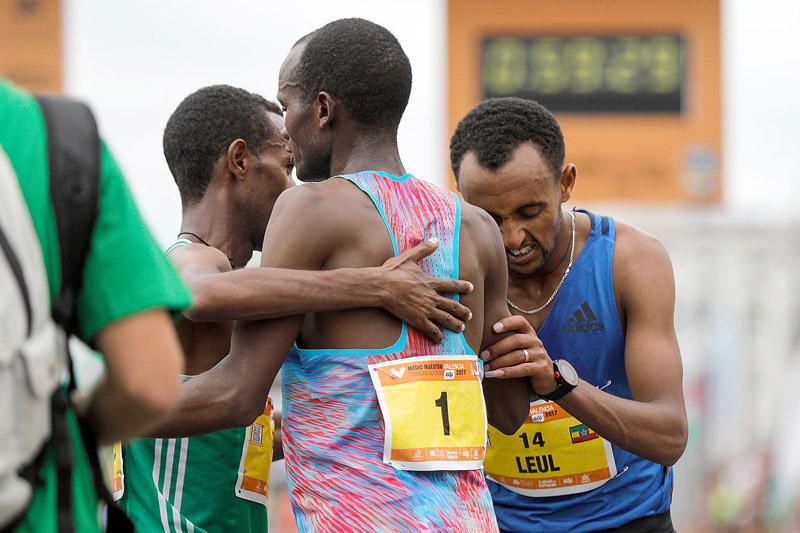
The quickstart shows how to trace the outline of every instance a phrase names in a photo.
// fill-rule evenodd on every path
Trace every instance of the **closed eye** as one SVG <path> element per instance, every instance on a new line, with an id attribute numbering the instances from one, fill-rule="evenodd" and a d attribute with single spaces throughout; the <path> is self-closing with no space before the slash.
<path id="1" fill-rule="evenodd" d="M 539 202 L 532 202 L 519 207 L 516 211 L 518 215 L 524 218 L 533 218 L 539 215 L 545 210 L 546 204 Z"/>
<path id="2" fill-rule="evenodd" d="M 540 208 L 535 208 L 531 209 L 525 209 L 520 211 L 520 215 L 525 218 L 534 218 L 539 215 L 542 211 L 542 209 Z"/>

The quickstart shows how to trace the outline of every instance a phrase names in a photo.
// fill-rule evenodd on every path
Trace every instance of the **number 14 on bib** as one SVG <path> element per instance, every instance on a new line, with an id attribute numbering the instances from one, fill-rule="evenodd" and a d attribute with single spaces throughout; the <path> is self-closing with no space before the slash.
<path id="1" fill-rule="evenodd" d="M 398 469 L 424 471 L 441 470 L 466 470 L 481 469 L 486 450 L 487 420 L 481 381 L 481 363 L 475 355 L 439 355 L 413 357 L 369 365 L 370 373 L 384 421 L 385 432 L 383 461 Z"/>

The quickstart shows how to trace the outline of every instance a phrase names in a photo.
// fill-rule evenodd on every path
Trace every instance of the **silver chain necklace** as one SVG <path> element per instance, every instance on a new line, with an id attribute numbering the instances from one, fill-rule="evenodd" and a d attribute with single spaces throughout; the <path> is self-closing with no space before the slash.
<path id="1" fill-rule="evenodd" d="M 554 299 L 567 277 L 573 265 L 575 247 L 576 231 L 576 218 L 574 212 L 570 211 L 570 213 L 572 220 L 570 256 L 569 263 L 562 277 L 554 291 L 544 304 L 537 308 L 530 310 L 521 308 L 509 299 L 507 299 L 507 302 L 510 307 L 524 314 L 532 315 L 540 312 L 546 308 Z"/>

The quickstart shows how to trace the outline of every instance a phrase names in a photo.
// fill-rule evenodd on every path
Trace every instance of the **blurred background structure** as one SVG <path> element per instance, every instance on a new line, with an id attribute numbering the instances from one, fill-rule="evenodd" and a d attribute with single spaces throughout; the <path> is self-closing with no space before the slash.
<path id="1" fill-rule="evenodd" d="M 371 19 L 394 31 L 410 57 L 414 71 L 414 89 L 400 132 L 401 149 L 409 171 L 444 185 L 452 185 L 447 153 L 448 137 L 459 117 L 485 96 L 516 95 L 535 98 L 555 111 L 565 132 L 568 160 L 578 165 L 578 180 L 574 202 L 640 226 L 662 238 L 672 256 L 677 284 L 676 324 L 683 355 L 690 434 L 688 449 L 677 466 L 673 513 L 679 531 L 800 531 L 800 413 L 796 392 L 800 386 L 800 211 L 800 134 L 800 59 L 800 2 L 789 0 L 412 0 L 398 2 L 305 0 L 286 4 L 238 0 L 104 2 L 100 0 L 0 0 L 0 73 L 34 90 L 61 91 L 91 102 L 105 136 L 125 170 L 143 214 L 162 244 L 171 242 L 179 228 L 180 202 L 160 148 L 165 121 L 183 97 L 205 84 L 228 83 L 275 98 L 279 65 L 297 38 L 331 20 L 352 15 Z M 286 509 L 285 477 L 276 470 L 272 495 L 274 531 L 290 531 L 293 523 Z"/>

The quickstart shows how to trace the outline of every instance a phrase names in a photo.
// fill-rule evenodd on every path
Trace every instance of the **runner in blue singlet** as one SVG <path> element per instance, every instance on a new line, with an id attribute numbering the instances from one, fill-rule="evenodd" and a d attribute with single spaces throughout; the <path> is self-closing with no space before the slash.
<path id="1" fill-rule="evenodd" d="M 563 207 L 575 186 L 576 170 L 573 164 L 564 165 L 564 139 L 556 119 L 540 105 L 527 99 L 505 98 L 485 101 L 472 110 L 458 125 L 451 142 L 451 164 L 465 199 L 490 213 L 502 230 L 509 270 L 509 307 L 516 316 L 506 321 L 509 330 L 528 323 L 536 329 L 540 342 L 537 350 L 525 350 L 491 361 L 489 370 L 508 357 L 526 360 L 537 369 L 533 378 L 535 392 L 527 421 L 513 437 L 491 430 L 485 468 L 501 531 L 605 531 L 665 532 L 673 530 L 669 512 L 672 486 L 672 468 L 686 445 L 687 427 L 682 388 L 681 360 L 673 324 L 674 282 L 668 255 L 658 240 L 635 228 L 582 210 L 569 211 Z M 500 345 L 488 350 L 487 360 L 504 351 Z"/>

